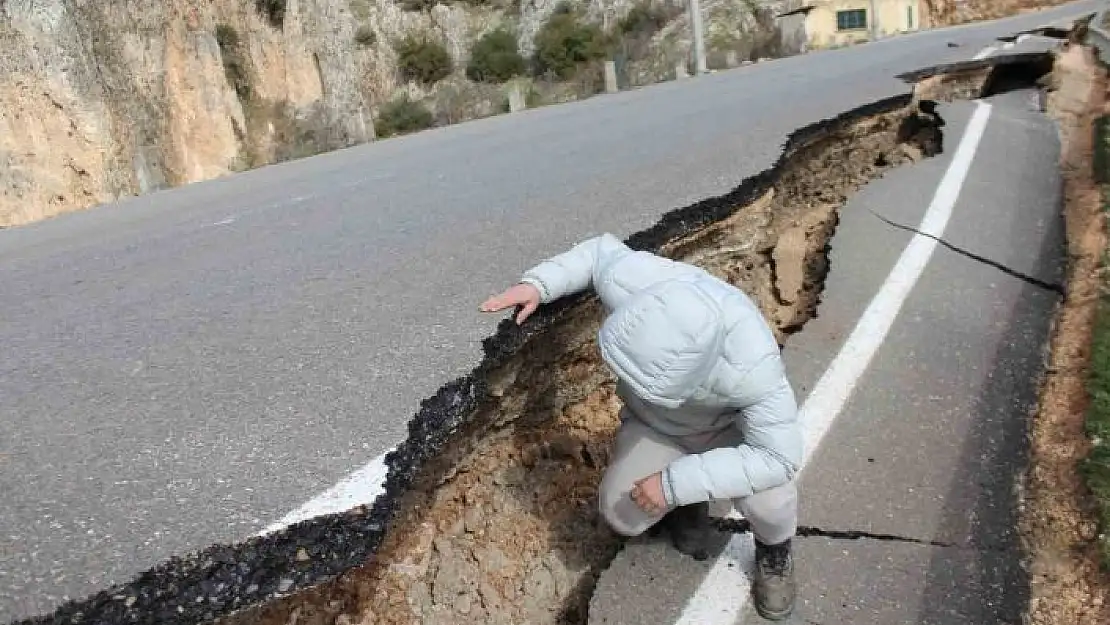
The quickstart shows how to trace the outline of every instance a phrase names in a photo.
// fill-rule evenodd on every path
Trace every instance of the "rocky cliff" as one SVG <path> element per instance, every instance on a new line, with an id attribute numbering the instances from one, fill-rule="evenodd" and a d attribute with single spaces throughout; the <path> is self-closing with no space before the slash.
<path id="1" fill-rule="evenodd" d="M 14 226 L 128 196 L 216 177 L 244 169 L 373 140 L 378 110 L 401 93 L 428 104 L 440 124 L 498 112 L 504 108 L 504 86 L 472 83 L 464 74 L 470 46 L 484 34 L 505 24 L 517 34 L 522 55 L 531 55 L 534 37 L 555 8 L 558 0 L 461 0 L 444 5 L 428 0 L 19 0 L 0 1 L 0 227 Z M 730 41 L 774 30 L 754 0 L 703 0 L 709 35 Z M 407 79 L 398 69 L 397 41 L 409 33 L 442 42 L 454 62 L 450 74 L 430 85 Z M 688 30 L 680 3 L 669 6 L 670 27 L 653 30 L 644 44 L 653 52 L 639 65 L 640 82 L 654 80 L 646 74 L 673 71 L 673 60 L 689 54 Z M 582 0 L 582 14 L 608 31 L 640 0 Z"/>
<path id="2" fill-rule="evenodd" d="M 12 225 L 133 194 L 201 180 L 286 157 L 290 146 L 311 144 L 299 149 L 331 149 L 373 137 L 367 105 L 358 85 L 359 66 L 350 51 L 355 29 L 345 0 L 290 0 L 275 12 L 253 2 L 156 0 L 5 0 L 0 29 L 0 149 L 0 225 Z"/>

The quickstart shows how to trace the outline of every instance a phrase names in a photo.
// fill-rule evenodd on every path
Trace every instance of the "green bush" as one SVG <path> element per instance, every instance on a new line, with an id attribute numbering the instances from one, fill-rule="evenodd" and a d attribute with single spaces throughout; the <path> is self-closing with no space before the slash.
<path id="1" fill-rule="evenodd" d="M 551 72 L 559 79 L 566 80 L 574 76 L 581 64 L 605 58 L 609 52 L 610 42 L 599 26 L 583 22 L 568 2 L 563 2 L 558 5 L 553 13 L 539 30 L 534 38 L 535 50 L 533 62 L 538 76 Z"/>
<path id="2" fill-rule="evenodd" d="M 466 73 L 471 80 L 482 82 L 503 82 L 515 76 L 524 74 L 527 68 L 525 60 L 519 51 L 516 37 L 509 29 L 499 28 L 486 34 L 476 42 L 472 49 Z"/>
<path id="3" fill-rule="evenodd" d="M 652 3 L 648 0 L 643 0 L 631 8 L 628 14 L 618 22 L 617 27 L 622 34 L 633 36 L 650 36 L 662 29 L 668 22 L 676 16 L 662 7 Z"/>
<path id="4" fill-rule="evenodd" d="M 396 45 L 399 68 L 404 79 L 418 81 L 426 85 L 431 85 L 449 76 L 454 68 L 453 60 L 449 53 L 441 43 L 425 38 L 418 38 L 410 34 Z"/>
<path id="5" fill-rule="evenodd" d="M 519 14 L 521 7 L 521 0 L 456 0 L 459 2 L 473 7 L 491 9 Z"/>
<path id="6" fill-rule="evenodd" d="M 222 23 L 216 26 L 215 31 L 215 35 L 218 45 L 222 51 L 231 50 L 237 48 L 240 42 L 237 30 L 233 26 Z"/>
<path id="7" fill-rule="evenodd" d="M 400 0 L 400 5 L 403 10 L 415 12 L 429 10 L 441 2 L 439 0 Z"/>
<path id="8" fill-rule="evenodd" d="M 256 0 L 256 8 L 260 14 L 268 20 L 273 27 L 279 29 L 283 27 L 286 8 L 286 0 Z"/>
<path id="9" fill-rule="evenodd" d="M 614 25 L 614 36 L 619 39 L 618 47 L 629 60 L 640 60 L 646 58 L 651 52 L 653 37 L 670 22 L 685 10 L 681 4 L 661 4 L 656 0 L 640 0 L 627 14 Z"/>
<path id="10" fill-rule="evenodd" d="M 225 76 L 229 84 L 236 93 L 241 102 L 245 102 L 251 99 L 252 93 L 250 77 L 250 70 L 246 59 L 242 53 L 238 31 L 233 26 L 226 24 L 217 24 L 215 31 L 215 37 L 220 50 Z"/>
<path id="11" fill-rule="evenodd" d="M 356 31 L 355 36 L 355 40 L 358 45 L 365 47 L 373 46 L 377 40 L 377 35 L 371 26 L 367 25 L 361 25 Z"/>
<path id="12" fill-rule="evenodd" d="M 1094 121 L 1094 135 L 1097 139 L 1093 145 L 1092 164 L 1092 169 L 1095 181 L 1101 184 L 1110 184 L 1110 146 L 1110 116 L 1099 116 Z"/>
<path id="13" fill-rule="evenodd" d="M 1105 567 L 1110 568 L 1110 482 L 1110 300 L 1103 296 L 1098 304 L 1091 344 L 1091 361 L 1086 387 L 1090 400 L 1087 410 L 1085 426 L 1091 445 L 1088 454 L 1080 463 L 1079 467 L 1093 501 L 1093 507 L 1098 516 L 1100 532 L 1099 549 Z"/>
<path id="14" fill-rule="evenodd" d="M 422 103 L 411 100 L 407 94 L 393 100 L 382 107 L 374 124 L 377 136 L 384 138 L 397 135 L 401 135 L 425 129 L 433 125 L 433 115 Z"/>

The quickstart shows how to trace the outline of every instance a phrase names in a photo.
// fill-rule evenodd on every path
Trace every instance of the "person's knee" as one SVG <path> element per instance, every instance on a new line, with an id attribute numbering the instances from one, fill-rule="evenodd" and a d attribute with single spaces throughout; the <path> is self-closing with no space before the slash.
<path id="1" fill-rule="evenodd" d="M 795 532 L 797 520 L 797 492 L 794 483 L 789 483 L 782 486 L 762 491 L 737 502 L 742 514 L 752 523 L 753 529 L 759 538 L 765 542 L 776 543 L 789 537 Z"/>
<path id="2" fill-rule="evenodd" d="M 797 506 L 797 499 L 792 489 L 784 488 L 777 488 L 762 492 L 745 500 L 746 505 L 752 514 L 764 517 L 788 517 L 795 514 Z"/>

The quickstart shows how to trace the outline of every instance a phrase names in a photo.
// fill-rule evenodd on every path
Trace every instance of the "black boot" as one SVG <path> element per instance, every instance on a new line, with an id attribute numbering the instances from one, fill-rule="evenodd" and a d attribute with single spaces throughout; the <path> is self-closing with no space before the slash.
<path id="1" fill-rule="evenodd" d="M 677 507 L 669 513 L 660 521 L 659 525 L 663 526 L 669 531 L 673 545 L 679 552 L 692 557 L 696 560 L 704 560 L 709 557 L 711 533 L 708 502 Z"/>
<path id="2" fill-rule="evenodd" d="M 775 545 L 764 545 L 757 538 L 756 543 L 756 566 L 753 590 L 755 607 L 763 618 L 771 620 L 781 620 L 787 618 L 792 612 L 795 600 L 796 586 L 790 539 Z"/>

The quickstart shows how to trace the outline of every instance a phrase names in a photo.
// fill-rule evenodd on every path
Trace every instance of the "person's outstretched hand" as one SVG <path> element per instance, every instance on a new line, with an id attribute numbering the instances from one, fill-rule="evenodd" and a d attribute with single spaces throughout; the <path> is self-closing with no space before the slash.
<path id="1" fill-rule="evenodd" d="M 519 305 L 523 307 L 516 317 L 516 323 L 519 325 L 536 310 L 540 303 L 540 294 L 538 289 L 532 285 L 525 283 L 519 283 L 497 295 L 491 297 L 481 304 L 480 309 L 484 312 L 496 312 L 510 307 Z"/>

